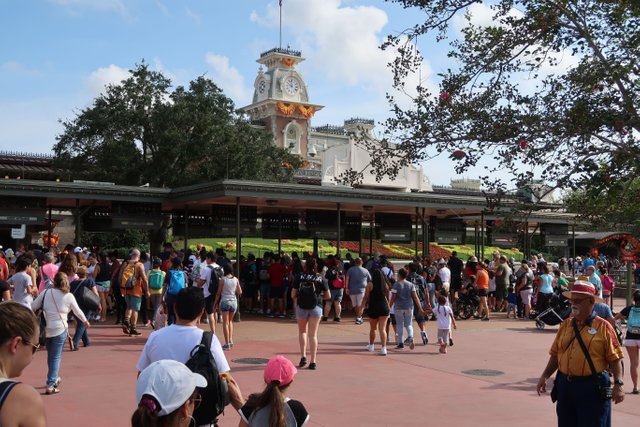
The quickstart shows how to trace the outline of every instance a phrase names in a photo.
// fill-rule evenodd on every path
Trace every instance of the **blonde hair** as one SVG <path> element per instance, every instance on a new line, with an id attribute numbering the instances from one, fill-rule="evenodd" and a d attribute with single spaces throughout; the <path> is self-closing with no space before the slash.
<path id="1" fill-rule="evenodd" d="M 68 277 L 65 273 L 61 272 L 59 272 L 55 275 L 54 280 L 54 288 L 59 290 L 66 294 L 67 293 L 69 292 L 70 288 Z"/>
<path id="2" fill-rule="evenodd" d="M 83 265 L 79 265 L 77 268 L 76 273 L 78 276 L 79 277 L 83 278 L 87 276 L 88 272 L 88 270 L 87 266 Z"/>

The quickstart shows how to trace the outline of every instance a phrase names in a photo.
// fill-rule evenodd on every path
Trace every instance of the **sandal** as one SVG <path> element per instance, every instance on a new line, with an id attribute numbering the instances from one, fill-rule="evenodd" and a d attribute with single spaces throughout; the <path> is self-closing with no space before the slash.
<path id="1" fill-rule="evenodd" d="M 307 362 L 307 361 L 306 357 L 301 357 L 299 364 L 299 367 L 303 367 L 306 366 Z"/>
<path id="2" fill-rule="evenodd" d="M 46 388 L 45 394 L 48 395 L 56 394 L 60 392 L 60 391 L 57 387 L 51 386 L 50 386 Z"/>

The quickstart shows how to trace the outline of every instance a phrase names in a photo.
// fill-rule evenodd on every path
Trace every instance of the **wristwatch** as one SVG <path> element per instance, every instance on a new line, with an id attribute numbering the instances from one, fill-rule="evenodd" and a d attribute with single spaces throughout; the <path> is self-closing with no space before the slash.
<path id="1" fill-rule="evenodd" d="M 621 379 L 615 379 L 614 381 L 614 385 L 618 385 L 622 386 L 624 385 L 624 381 Z"/>

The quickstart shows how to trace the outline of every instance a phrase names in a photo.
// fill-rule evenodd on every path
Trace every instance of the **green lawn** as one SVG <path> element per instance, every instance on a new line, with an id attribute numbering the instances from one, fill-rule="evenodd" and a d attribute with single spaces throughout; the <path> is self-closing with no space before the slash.
<path id="1" fill-rule="evenodd" d="M 271 251 L 275 252 L 278 248 L 278 239 L 242 238 L 242 254 L 246 256 L 250 252 L 260 257 L 264 252 Z M 391 244 L 374 241 L 374 249 L 386 254 L 390 257 L 396 259 L 409 259 L 415 254 L 415 243 L 407 244 Z M 202 243 L 209 249 L 224 248 L 228 255 L 235 256 L 235 237 L 226 238 L 197 238 L 189 239 L 189 248 L 195 249 L 197 243 Z M 313 239 L 301 239 L 293 240 L 283 239 L 281 245 L 282 249 L 289 254 L 296 250 L 299 254 L 313 251 Z M 438 248 L 450 251 L 456 250 L 460 258 L 465 260 L 474 253 L 474 247 L 465 245 L 438 245 L 431 243 L 431 251 L 436 253 Z M 502 249 L 485 245 L 485 258 L 490 258 L 493 251 L 497 250 L 508 257 L 513 257 L 517 260 L 522 259 L 523 255 L 520 251 L 511 249 Z M 322 257 L 336 253 L 335 248 L 326 240 L 318 240 L 319 252 Z M 342 242 L 341 247 L 343 256 L 347 251 L 355 255 L 358 251 L 358 242 Z M 369 252 L 369 240 L 363 240 L 363 252 Z M 183 241 L 174 241 L 174 247 L 183 249 Z M 421 244 L 418 253 L 422 253 Z"/>

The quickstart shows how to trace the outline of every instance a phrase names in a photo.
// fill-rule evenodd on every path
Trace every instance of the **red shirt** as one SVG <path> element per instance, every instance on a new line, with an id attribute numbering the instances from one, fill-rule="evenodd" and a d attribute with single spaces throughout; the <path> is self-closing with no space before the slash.
<path id="1" fill-rule="evenodd" d="M 270 282 L 271 286 L 276 287 L 282 287 L 283 285 L 284 277 L 286 273 L 286 268 L 283 263 L 278 262 L 271 265 L 268 269 L 269 276 L 270 278 Z"/>
<path id="2" fill-rule="evenodd" d="M 488 273 L 486 270 L 482 269 L 483 270 L 478 270 L 476 273 L 476 284 L 479 290 L 480 289 L 488 289 L 489 287 L 489 278 Z"/>

